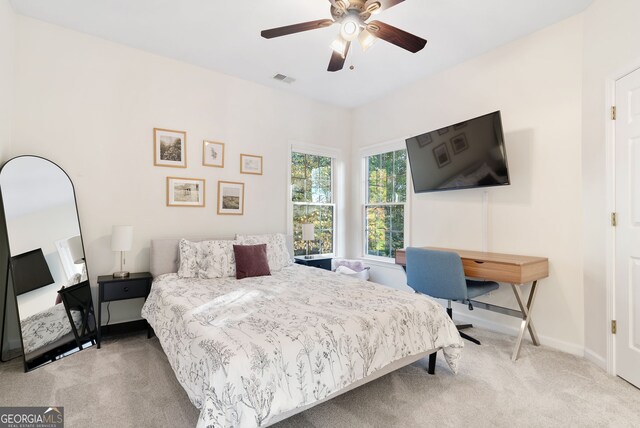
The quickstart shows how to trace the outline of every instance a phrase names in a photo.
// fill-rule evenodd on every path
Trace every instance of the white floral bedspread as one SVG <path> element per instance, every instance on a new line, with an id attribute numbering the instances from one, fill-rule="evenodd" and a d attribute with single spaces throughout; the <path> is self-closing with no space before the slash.
<path id="1" fill-rule="evenodd" d="M 57 304 L 21 320 L 21 326 L 24 350 L 24 354 L 29 354 L 57 341 L 66 335 L 72 333 L 72 328 L 70 322 L 63 304 Z M 72 311 L 72 316 L 78 328 L 81 324 L 81 317 L 80 313 L 76 311 Z M 76 340 L 72 338 L 69 340 Z"/>
<path id="2" fill-rule="evenodd" d="M 153 328 L 179 381 L 195 406 L 202 410 L 197 427 L 250 426 L 265 426 L 277 415 L 314 403 L 401 358 L 441 347 L 451 369 L 456 372 L 463 344 L 457 329 L 439 304 L 426 296 L 400 291 L 315 268 L 293 265 L 269 276 L 237 280 L 233 278 L 205 279 L 181 279 L 175 274 L 162 275 L 156 278 L 142 312 Z"/>

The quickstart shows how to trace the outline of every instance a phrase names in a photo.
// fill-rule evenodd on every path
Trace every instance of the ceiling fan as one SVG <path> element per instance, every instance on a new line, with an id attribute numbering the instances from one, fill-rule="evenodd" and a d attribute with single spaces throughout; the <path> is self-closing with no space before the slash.
<path id="1" fill-rule="evenodd" d="M 342 70 L 352 41 L 358 39 L 364 51 L 371 47 L 378 38 L 414 53 L 423 49 L 427 42 L 426 40 L 380 21 L 375 20 L 367 22 L 372 16 L 403 2 L 405 0 L 328 0 L 331 4 L 330 9 L 333 19 L 323 19 L 275 28 L 261 31 L 261 36 L 268 39 L 306 31 L 328 27 L 337 23 L 341 26 L 338 36 L 331 45 L 333 50 L 327 71 L 333 72 Z"/>

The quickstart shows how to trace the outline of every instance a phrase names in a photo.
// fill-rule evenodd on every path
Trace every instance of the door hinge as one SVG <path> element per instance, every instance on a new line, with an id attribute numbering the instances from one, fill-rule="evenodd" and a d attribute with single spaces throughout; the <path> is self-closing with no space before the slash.
<path id="1" fill-rule="evenodd" d="M 615 335 L 616 333 L 617 335 L 617 322 L 616 320 L 612 320 L 611 323 L 611 333 Z"/>
<path id="2" fill-rule="evenodd" d="M 612 212 L 611 215 L 611 223 L 612 227 L 616 227 L 617 225 L 617 214 L 616 212 Z"/>
<path id="3" fill-rule="evenodd" d="M 617 110 L 616 106 L 612 106 L 611 109 L 611 120 L 614 120 L 614 122 L 617 118 Z"/>

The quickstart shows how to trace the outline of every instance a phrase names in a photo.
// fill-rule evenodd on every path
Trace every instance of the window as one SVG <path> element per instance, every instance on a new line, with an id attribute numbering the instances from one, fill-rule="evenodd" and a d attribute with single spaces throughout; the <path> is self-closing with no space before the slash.
<path id="1" fill-rule="evenodd" d="M 333 168 L 334 163 L 332 157 L 297 152 L 293 151 L 291 161 L 291 180 L 293 212 L 294 255 L 321 254 L 330 254 L 334 252 L 335 210 L 333 184 L 334 173 Z M 313 241 L 302 241 L 302 224 L 315 224 L 315 236 Z"/>
<path id="2" fill-rule="evenodd" d="M 403 149 L 373 155 L 365 157 L 365 178 L 366 188 L 364 214 L 365 236 L 365 255 L 388 258 L 393 258 L 397 249 L 403 249 L 405 240 L 405 208 L 407 197 L 407 151 Z"/>

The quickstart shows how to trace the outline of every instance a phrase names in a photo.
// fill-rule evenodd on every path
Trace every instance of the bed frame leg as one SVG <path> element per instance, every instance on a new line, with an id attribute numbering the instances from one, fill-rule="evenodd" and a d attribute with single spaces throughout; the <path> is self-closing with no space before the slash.
<path id="1" fill-rule="evenodd" d="M 427 372 L 431 375 L 435 375 L 435 368 L 436 362 L 437 352 L 435 352 L 429 355 L 429 361 L 428 368 Z"/>

